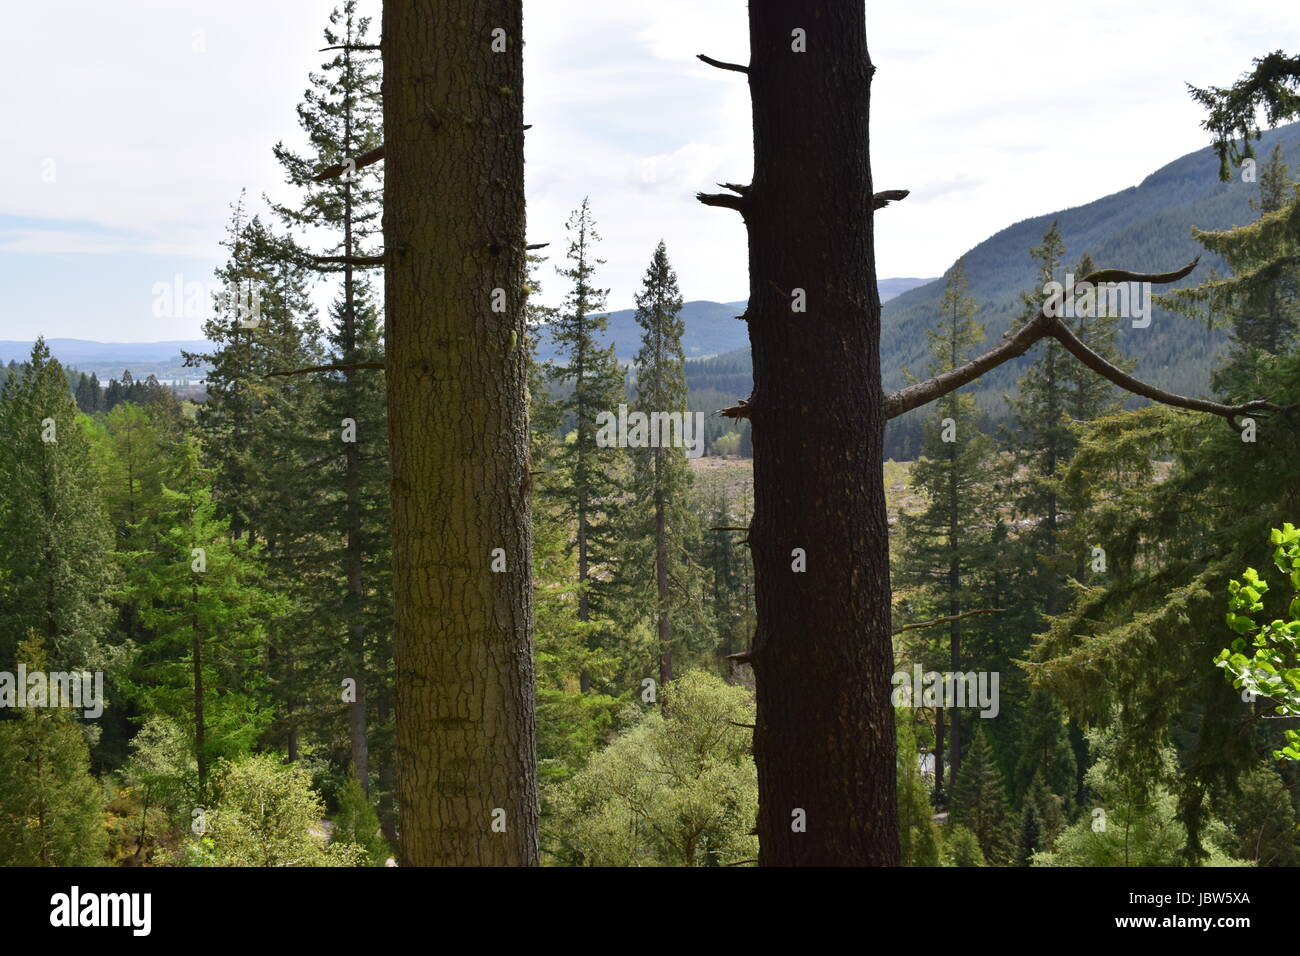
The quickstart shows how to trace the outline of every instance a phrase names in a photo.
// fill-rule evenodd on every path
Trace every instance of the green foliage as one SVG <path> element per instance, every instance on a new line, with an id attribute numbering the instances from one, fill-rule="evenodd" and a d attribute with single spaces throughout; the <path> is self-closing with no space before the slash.
<path id="1" fill-rule="evenodd" d="M 381 833 L 378 815 L 375 808 L 354 776 L 350 776 L 340 790 L 338 810 L 333 817 L 332 843 L 338 845 L 355 845 L 364 850 L 370 866 L 384 866 L 393 853 Z"/>
<path id="2" fill-rule="evenodd" d="M 0 662 L 14 662 L 17 642 L 32 629 L 41 636 L 53 670 L 103 668 L 110 658 L 100 642 L 111 623 L 112 609 L 106 598 L 115 580 L 112 533 L 104 509 L 85 419 L 76 408 L 60 363 L 52 359 L 43 339 L 36 340 L 28 364 L 6 382 L 0 402 L 0 538 Z"/>
<path id="3" fill-rule="evenodd" d="M 580 583 L 586 586 L 579 594 L 579 617 L 585 621 L 594 614 L 609 613 L 610 572 L 614 559 L 614 535 L 617 524 L 617 501 L 622 481 L 619 448 L 597 445 L 597 416 L 602 412 L 617 412 L 617 406 L 625 400 L 624 376 L 612 346 L 602 348 L 597 337 L 606 330 L 606 316 L 602 315 L 607 291 L 592 285 L 596 269 L 604 261 L 595 257 L 594 246 L 600 239 L 586 198 L 565 225 L 570 235 L 567 257 L 572 265 L 558 273 L 571 283 L 563 305 L 553 315 L 547 327 L 560 359 L 545 366 L 546 381 L 560 392 L 554 413 L 564 430 L 572 430 L 573 438 L 557 444 L 542 491 L 545 498 L 562 503 L 573 522 L 572 545 L 578 553 Z"/>
<path id="4" fill-rule="evenodd" d="M 207 766 L 218 757 L 232 757 L 249 751 L 267 720 L 261 695 L 264 669 L 260 640 L 266 620 L 284 607 L 259 587 L 261 571 L 249 546 L 230 537 L 228 521 L 217 517 L 195 441 L 182 444 L 164 485 L 162 509 L 155 519 L 153 549 L 131 555 L 127 575 L 130 598 L 151 636 L 141 647 L 130 675 L 123 676 L 122 683 L 149 713 L 163 714 L 190 727 L 198 769 L 196 802 L 201 802 Z"/>
<path id="5" fill-rule="evenodd" d="M 1003 865 L 1012 861 L 1014 834 L 1003 780 L 986 733 L 978 725 L 974 736 L 964 755 L 957 781 L 951 793 L 951 821 L 967 828 L 975 834 L 985 859 L 992 865 Z"/>
<path id="6" fill-rule="evenodd" d="M 1113 739 L 1094 732 L 1089 739 L 1098 760 L 1087 770 L 1086 783 L 1096 805 L 1060 834 L 1054 850 L 1034 855 L 1033 866 L 1186 866 L 1185 846 L 1187 834 L 1179 816 L 1178 800 L 1165 783 L 1175 771 L 1172 750 L 1162 750 L 1157 764 L 1130 766 L 1117 763 Z M 1231 835 L 1222 823 L 1212 819 L 1203 823 L 1203 831 L 1211 849 L 1205 865 L 1218 866 L 1245 865 L 1231 856 L 1223 849 L 1231 842 Z"/>
<path id="7" fill-rule="evenodd" d="M 949 824 L 943 846 L 943 865 L 951 867 L 982 867 L 987 865 L 978 838 L 974 832 L 959 824 Z"/>
<path id="8" fill-rule="evenodd" d="M 632 464 L 629 500 L 622 506 L 618 581 L 623 585 L 620 618 L 658 625 L 660 673 L 671 677 L 674 650 L 710 650 L 713 644 L 712 617 L 705 612 L 704 596 L 708 586 L 704 569 L 690 558 L 699 548 L 700 524 L 691 503 L 692 479 L 685 448 L 660 445 L 670 434 L 666 428 L 650 438 L 652 447 L 626 449 Z M 684 326 L 679 314 L 683 302 L 663 242 L 658 243 L 637 296 L 636 318 L 644 333 L 635 364 L 636 387 L 633 409 L 649 416 L 656 414 L 689 416 L 681 339 Z"/>
<path id="9" fill-rule="evenodd" d="M 1214 147 L 1219 159 L 1221 180 L 1229 180 L 1231 166 L 1240 164 L 1244 158 L 1255 156 L 1252 139 L 1258 140 L 1261 135 L 1257 119 L 1259 109 L 1263 106 L 1269 126 L 1300 115 L 1300 57 L 1288 57 L 1279 50 L 1254 60 L 1252 70 L 1242 75 L 1231 88 L 1214 87 L 1200 88 L 1189 86 L 1192 97 L 1209 112 L 1203 126 L 1214 134 Z M 1239 137 L 1240 147 L 1235 141 Z"/>
<path id="10" fill-rule="evenodd" d="M 71 711 L 58 707 L 26 707 L 16 719 L 0 721 L 0 825 L 0 866 L 102 866 L 107 839 L 103 821 L 104 794 L 97 780 L 89 773 L 89 754 L 83 733 Z M 36 637 L 18 646 L 18 657 L 32 672 L 47 668 L 43 642 Z"/>
<path id="11" fill-rule="evenodd" d="M 751 834 L 757 811 L 757 781 L 750 750 L 750 731 L 742 725 L 753 723 L 754 705 L 748 692 L 703 672 L 691 672 L 660 689 L 661 708 L 647 713 L 592 758 L 586 767 L 549 794 L 557 811 L 545 834 L 550 854 L 560 862 L 599 866 L 661 865 L 666 866 L 722 865 L 756 857 L 756 840 Z"/>
<path id="12" fill-rule="evenodd" d="M 899 707 L 896 712 L 897 760 L 897 794 L 900 840 L 900 858 L 903 866 L 940 866 L 940 839 L 924 781 L 919 771 L 913 710 Z"/>
<path id="13" fill-rule="evenodd" d="M 216 802 L 206 815 L 207 832 L 200 842 L 200 857 L 217 866 L 359 866 L 367 863 L 367 849 L 354 843 L 328 842 L 322 824 L 326 813 L 322 800 L 311 788 L 309 772 L 300 764 L 283 765 L 274 754 L 261 754 L 219 763 L 215 777 Z"/>
<path id="14" fill-rule="evenodd" d="M 1284 718 L 1300 718 L 1300 531 L 1288 522 L 1270 532 L 1274 567 L 1289 583 L 1292 594 L 1286 609 L 1287 619 L 1278 618 L 1266 623 L 1259 622 L 1265 611 L 1265 599 L 1270 587 L 1254 568 L 1247 568 L 1241 578 L 1228 581 L 1227 627 L 1239 635 L 1215 657 L 1215 663 L 1224 670 L 1237 689 L 1245 688 L 1252 700 L 1258 695 L 1272 702 L 1275 715 Z M 1284 732 L 1287 744 L 1272 753 L 1276 759 L 1300 760 L 1300 731 L 1288 728 Z"/>
<path id="15" fill-rule="evenodd" d="M 1300 829 L 1287 787 L 1278 772 L 1272 766 L 1258 765 L 1240 779 L 1240 790 L 1225 801 L 1224 817 L 1235 838 L 1228 848 L 1233 856 L 1263 866 L 1300 866 Z"/>

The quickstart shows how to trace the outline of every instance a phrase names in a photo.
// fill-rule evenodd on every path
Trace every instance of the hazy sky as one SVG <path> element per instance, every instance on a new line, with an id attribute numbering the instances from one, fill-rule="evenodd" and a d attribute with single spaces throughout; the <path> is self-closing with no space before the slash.
<path id="1" fill-rule="evenodd" d="M 288 198 L 270 148 L 279 139 L 297 143 L 295 105 L 325 55 L 316 53 L 332 2 L 321 0 L 40 0 L 6 8 L 6 45 L 0 60 L 0 340 L 44 335 L 118 341 L 196 338 L 202 319 L 152 315 L 152 287 L 179 274 L 188 282 L 208 282 L 224 251 L 217 245 L 239 190 Z M 868 4 L 868 40 L 878 71 L 873 85 L 872 156 L 876 189 L 909 188 L 911 197 L 877 216 L 877 256 L 880 276 L 937 276 L 970 246 L 1019 219 L 1086 202 L 1137 183 L 1158 167 L 1209 142 L 1183 83 L 1227 85 L 1265 51 L 1300 51 L 1300 4 L 1238 0 L 1096 0 L 1084 4 L 1031 0 L 874 0 Z M 719 181 L 746 181 L 752 169 L 749 102 L 745 77 L 696 62 L 697 52 L 740 63 L 748 60 L 744 0 L 525 0 L 528 237 L 562 253 L 567 212 L 589 195 L 603 239 L 600 281 L 611 288 L 610 308 L 628 307 L 657 240 L 665 239 L 686 299 L 742 300 L 747 294 L 745 235 L 736 213 L 700 206 L 692 196 Z M 560 282 L 549 270 L 543 277 L 548 300 L 560 295 Z"/>

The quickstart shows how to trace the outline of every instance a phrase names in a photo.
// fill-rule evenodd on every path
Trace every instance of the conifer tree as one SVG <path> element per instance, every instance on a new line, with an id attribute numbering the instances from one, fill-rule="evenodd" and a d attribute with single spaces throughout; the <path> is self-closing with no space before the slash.
<path id="1" fill-rule="evenodd" d="M 1049 791 L 1069 802 L 1074 795 L 1077 769 L 1060 706 L 1046 691 L 1036 688 L 1030 692 L 1018 734 L 1020 750 L 1012 785 L 1013 799 L 1020 804 L 1024 802 L 1036 777 L 1040 778 Z"/>
<path id="2" fill-rule="evenodd" d="M 707 623 L 701 618 L 702 596 L 701 568 L 690 561 L 688 548 L 698 535 L 698 527 L 689 505 L 692 482 L 685 449 L 681 444 L 664 445 L 670 437 L 669 427 L 656 428 L 655 422 L 680 415 L 684 426 L 690 425 L 681 337 L 685 327 L 679 313 L 683 302 L 662 240 L 655 250 L 636 299 L 636 319 L 642 330 L 642 344 L 636 359 L 636 409 L 646 415 L 650 423 L 649 447 L 628 449 L 633 465 L 628 521 L 631 548 L 645 545 L 646 556 L 627 556 L 624 577 L 638 594 L 638 603 L 649 608 L 657 629 L 660 686 L 673 680 L 673 625 L 692 620 L 686 629 L 697 647 L 704 642 Z M 691 431 L 693 440 L 702 441 L 704 436 Z M 684 441 L 684 432 L 674 437 Z"/>
<path id="3" fill-rule="evenodd" d="M 285 609 L 261 588 L 261 572 L 246 542 L 231 538 L 228 519 L 218 517 L 209 489 L 209 475 L 201 466 L 197 444 L 192 438 L 178 448 L 163 489 L 163 505 L 153 527 L 155 547 L 133 555 L 128 571 L 128 588 L 152 637 L 141 648 L 131 675 L 123 682 L 146 709 L 188 725 L 197 767 L 197 801 L 205 800 L 209 771 L 216 758 L 236 756 L 250 749 L 269 718 L 264 700 L 265 662 L 261 640 L 266 620 Z"/>
<path id="4" fill-rule="evenodd" d="M 101 491 L 93 460 L 92 445 L 60 364 L 51 357 L 43 338 L 37 338 L 26 366 L 7 382 L 0 404 L 0 537 L 6 544 L 0 551 L 0 662 L 13 662 L 17 643 L 30 629 L 42 638 L 52 669 L 75 670 L 95 663 L 113 614 L 106 598 L 115 577 L 112 533 L 101 503 Z"/>
<path id="5" fill-rule="evenodd" d="M 990 864 L 999 865 L 1009 862 L 1014 838 L 1004 784 L 986 733 L 980 728 L 976 728 L 951 796 L 951 822 L 969 828 L 976 836 L 985 858 Z"/>
<path id="6" fill-rule="evenodd" d="M 575 549 L 578 557 L 579 619 L 585 622 L 609 612 L 607 573 L 613 560 L 613 532 L 617 515 L 616 498 L 619 492 L 619 449 L 597 444 L 597 416 L 602 412 L 617 412 L 618 405 L 626 401 L 623 376 L 613 345 L 603 346 L 599 336 L 607 330 L 607 317 L 602 315 L 607 291 L 593 285 L 596 268 L 604 262 L 593 253 L 599 239 L 587 198 L 565 223 L 569 236 L 567 256 L 571 265 L 557 272 L 571 283 L 563 303 L 550 324 L 550 337 L 561 358 L 547 369 L 549 383 L 572 391 L 558 402 L 564 428 L 573 430 L 573 438 L 560 447 L 556 462 L 561 475 L 550 485 L 573 518 Z M 591 686 L 588 674 L 581 679 L 584 692 Z"/>
<path id="7" fill-rule="evenodd" d="M 1016 510 L 1032 524 L 1020 537 L 1027 554 L 1037 555 L 1035 582 L 1041 607 L 1048 614 L 1059 612 L 1065 598 L 1061 578 L 1070 565 L 1061 562 L 1059 537 L 1061 510 L 1059 479 L 1073 446 L 1067 410 L 1066 366 L 1071 360 L 1060 343 L 1051 339 L 1040 344 L 1038 356 L 1017 383 L 1017 394 L 1011 400 L 1016 432 L 1012 445 L 1016 463 L 1026 471 L 1016 496 Z M 1030 255 L 1039 262 L 1036 285 L 1022 294 L 1022 324 L 1037 315 L 1046 297 L 1045 285 L 1062 281 L 1064 246 L 1058 223 L 1054 221 L 1039 244 L 1031 248 Z"/>
<path id="8" fill-rule="evenodd" d="M 921 587 L 927 600 L 943 616 L 956 617 L 980 601 L 972 580 L 976 567 L 989 561 L 996 485 L 999 476 L 994 443 L 980 431 L 978 410 L 973 397 L 954 391 L 938 400 L 923 427 L 922 457 L 912 467 L 910 484 L 924 496 L 927 504 L 918 514 L 902 516 L 903 541 L 900 580 Z M 983 327 L 975 321 L 976 303 L 968 296 L 964 264 L 960 259 L 948 273 L 937 328 L 927 331 L 930 353 L 929 374 L 936 375 L 955 369 L 970 359 L 985 336 Z M 935 710 L 935 800 L 941 806 L 944 800 L 945 709 Z M 953 673 L 963 671 L 962 620 L 951 620 L 947 626 L 948 660 Z M 962 750 L 960 710 L 951 707 L 951 780 L 959 776 Z"/>
<path id="9" fill-rule="evenodd" d="M 48 703 L 52 706 L 24 708 L 16 719 L 0 721 L 0 805 L 0 866 L 97 866 L 103 863 L 107 835 L 103 825 L 103 790 L 90 772 L 90 757 L 82 729 L 76 725 L 77 712 Z M 17 654 L 30 673 L 47 669 L 43 640 L 34 637 L 20 644 Z"/>
<path id="10" fill-rule="evenodd" d="M 325 370 L 312 382 L 321 397 L 315 411 L 324 430 L 335 437 L 315 450 L 320 488 L 312 500 L 310 525 L 333 532 L 325 542 L 316 542 L 314 562 L 325 556 L 338 568 L 338 584 L 316 589 L 311 611 L 320 622 L 336 623 L 344 637 L 331 634 L 320 642 L 312 664 L 330 672 L 334 689 L 341 678 L 350 681 L 348 734 L 353 770 L 364 791 L 370 792 L 370 697 L 387 709 L 386 665 L 390 655 L 389 582 L 387 421 L 383 378 L 377 370 L 357 365 L 383 362 L 382 326 L 373 287 L 357 272 L 356 259 L 373 255 L 382 211 L 382 182 L 379 164 L 357 165 L 356 158 L 382 144 L 381 70 L 377 54 L 368 50 L 370 19 L 358 16 L 354 0 L 333 11 L 324 37 L 333 54 L 320 74 L 310 74 L 311 85 L 298 109 L 299 124 L 310 140 L 313 155 L 304 158 L 279 143 L 274 153 L 302 197 L 299 205 L 275 207 L 287 225 L 325 231 L 331 238 L 324 257 L 342 258 L 342 264 L 319 266 L 341 274 L 340 293 L 332 308 Z M 344 174 L 321 181 L 319 170 L 351 162 Z"/>
<path id="11" fill-rule="evenodd" d="M 1300 323 L 1300 269 L 1293 264 L 1300 249 L 1300 185 L 1292 180 L 1279 143 L 1259 171 L 1259 193 L 1250 201 L 1258 217 L 1247 225 L 1219 231 L 1192 230 L 1195 237 L 1209 251 L 1223 257 L 1230 272 L 1226 277 L 1213 274 L 1197 286 L 1172 292 L 1161 300 L 1187 315 L 1208 316 L 1213 323 L 1231 328 L 1231 346 L 1225 362 L 1213 375 L 1215 393 L 1232 399 L 1254 385 L 1253 369 L 1296 347 Z"/>

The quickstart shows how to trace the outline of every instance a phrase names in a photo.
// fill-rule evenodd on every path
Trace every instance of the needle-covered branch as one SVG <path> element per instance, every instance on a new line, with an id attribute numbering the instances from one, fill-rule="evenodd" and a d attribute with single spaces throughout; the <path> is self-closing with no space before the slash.
<path id="1" fill-rule="evenodd" d="M 908 386 L 887 396 L 885 400 L 886 418 L 892 418 L 933 401 L 959 388 L 1005 362 L 1022 354 L 1037 341 L 1048 336 L 1055 338 L 1083 364 L 1108 380 L 1132 393 L 1166 405 L 1219 415 L 1231 421 L 1237 416 L 1260 411 L 1280 411 L 1282 407 L 1266 400 L 1256 400 L 1238 405 L 1230 405 L 1178 395 L 1142 382 L 1110 363 L 1075 336 L 1057 315 L 1063 293 L 1059 293 L 1045 303 L 1036 316 L 994 348 L 964 365 L 923 382 Z M 1110 283 L 1129 282 L 1164 284 L 1174 282 L 1189 275 L 1199 263 L 1199 258 L 1183 268 L 1169 273 L 1147 274 L 1118 269 L 1106 269 L 1091 273 L 1079 282 L 1096 286 Z"/>

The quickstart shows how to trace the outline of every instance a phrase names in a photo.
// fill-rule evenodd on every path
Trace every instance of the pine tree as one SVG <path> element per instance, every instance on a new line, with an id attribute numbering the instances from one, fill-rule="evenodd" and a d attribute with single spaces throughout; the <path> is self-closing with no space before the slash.
<path id="1" fill-rule="evenodd" d="M 1042 830 L 1035 802 L 1027 800 L 1024 804 L 1020 819 L 1015 862 L 1019 866 L 1032 866 L 1033 856 L 1042 848 Z"/>
<path id="2" fill-rule="evenodd" d="M 17 719 L 0 721 L 0 802 L 0 866 L 97 866 L 103 863 L 107 836 L 103 824 L 103 790 L 90 772 L 90 757 L 82 730 L 76 723 L 73 712 L 58 706 L 24 708 Z M 42 641 L 36 637 L 20 644 L 17 655 L 30 672 L 46 670 L 47 662 Z"/>
<path id="3" fill-rule="evenodd" d="M 654 422 L 677 416 L 690 425 L 681 338 L 685 325 L 679 314 L 683 302 L 662 240 L 655 250 L 636 299 L 636 319 L 642 330 L 642 344 L 635 363 L 636 383 L 635 410 L 644 413 L 651 424 L 648 448 L 629 448 L 633 469 L 625 539 L 631 552 L 623 561 L 623 579 L 631 585 L 635 603 L 647 608 L 655 623 L 659 650 L 659 685 L 665 685 L 673 679 L 674 623 L 680 640 L 683 629 L 698 647 L 705 643 L 707 623 L 701 616 L 703 581 L 702 569 L 690 561 L 689 547 L 700 532 L 690 506 L 692 479 L 682 442 L 684 433 L 673 436 L 669 426 L 657 428 Z M 692 439 L 702 442 L 703 436 L 692 432 Z"/>
<path id="4" fill-rule="evenodd" d="M 261 588 L 259 569 L 247 544 L 231 537 L 228 520 L 218 517 L 196 443 L 192 438 L 179 447 L 164 483 L 163 505 L 153 527 L 155 548 L 129 556 L 128 591 L 152 637 L 140 649 L 132 674 L 122 682 L 146 710 L 188 724 L 197 767 L 197 801 L 204 803 L 210 767 L 216 759 L 247 753 L 268 721 L 263 691 L 265 664 L 261 642 L 266 621 L 284 610 L 284 606 Z"/>
<path id="5" fill-rule="evenodd" d="M 41 637 L 53 669 L 73 670 L 94 664 L 113 615 L 106 598 L 115 578 L 112 533 L 104 512 L 89 438 L 60 364 L 52 358 L 42 337 L 37 339 L 26 367 L 7 383 L 0 403 L 0 537 L 6 544 L 0 551 L 0 661 L 13 662 L 17 643 L 30 629 Z"/>
<path id="6" fill-rule="evenodd" d="M 1012 795 L 1017 804 L 1025 801 L 1035 777 L 1040 777 L 1050 792 L 1068 801 L 1073 796 L 1078 772 L 1060 707 L 1051 695 L 1041 689 L 1035 688 L 1030 693 L 1019 732 L 1020 753 L 1013 780 Z"/>
<path id="7" fill-rule="evenodd" d="M 980 432 L 978 409 L 972 396 L 953 391 L 939 400 L 925 422 L 921 456 L 910 473 L 911 486 L 924 496 L 927 504 L 918 514 L 902 516 L 901 580 L 923 589 L 924 598 L 944 616 L 957 616 L 980 601 L 971 579 L 976 567 L 990 560 L 991 527 L 999 470 L 993 441 Z M 963 261 L 959 260 L 947 275 L 938 328 L 928 331 L 931 375 L 943 374 L 969 361 L 984 338 L 984 328 L 974 320 L 978 306 L 966 293 L 967 280 Z M 943 806 L 944 774 L 944 709 L 935 709 L 935 800 Z M 948 662 L 953 673 L 963 672 L 962 621 L 954 620 L 947 625 Z M 955 781 L 961 771 L 961 711 L 951 708 L 951 779 Z"/>
<path id="8" fill-rule="evenodd" d="M 1040 343 L 1038 356 L 1017 383 L 1017 394 L 1010 400 L 1016 429 L 1012 447 L 1017 465 L 1026 471 L 1015 498 L 1016 511 L 1033 524 L 1020 536 L 1025 553 L 1037 556 L 1035 583 L 1040 606 L 1049 614 L 1059 612 L 1064 600 L 1062 577 L 1072 564 L 1061 562 L 1059 534 L 1061 513 L 1059 478 L 1073 448 L 1067 409 L 1066 367 L 1072 360 L 1055 338 Z M 1021 323 L 1037 315 L 1046 297 L 1043 288 L 1050 282 L 1060 282 L 1065 249 L 1058 222 L 1053 222 L 1040 243 L 1029 251 L 1038 262 L 1037 285 L 1022 294 Z"/>
<path id="9" fill-rule="evenodd" d="M 1254 385 L 1254 367 L 1295 348 L 1300 327 L 1300 269 L 1293 264 L 1300 247 L 1300 185 L 1292 180 L 1279 144 L 1259 170 L 1259 195 L 1250 202 L 1258 215 L 1253 223 L 1220 231 L 1193 230 L 1194 236 L 1207 250 L 1224 258 L 1230 273 L 1227 277 L 1214 273 L 1197 286 L 1172 292 L 1161 300 L 1184 313 L 1230 326 L 1231 346 L 1226 360 L 1213 376 L 1214 391 L 1230 400 L 1236 400 Z"/>
<path id="10" fill-rule="evenodd" d="M 547 369 L 549 383 L 572 391 L 558 402 L 564 428 L 572 428 L 575 437 L 560 447 L 556 462 L 561 473 L 550 486 L 572 518 L 575 528 L 573 546 L 578 554 L 579 618 L 584 622 L 609 613 L 607 573 L 613 558 L 613 535 L 617 513 L 615 501 L 620 489 L 617 447 L 601 447 L 597 442 L 597 416 L 602 412 L 614 412 L 625 399 L 623 376 L 613 346 L 601 346 L 599 337 L 607 328 L 607 316 L 601 315 L 607 291 L 592 285 L 596 269 L 604 261 L 595 257 L 594 246 L 600 240 L 586 198 L 565 224 L 570 236 L 567 254 L 571 266 L 556 271 L 571 283 L 564 302 L 550 324 L 550 337 L 562 360 Z M 591 686 L 588 674 L 581 679 L 584 692 Z"/>
<path id="11" fill-rule="evenodd" d="M 318 621 L 337 622 L 344 639 L 329 634 L 312 665 L 332 672 L 334 688 L 340 679 L 350 680 L 348 733 L 353 771 L 364 792 L 371 791 L 370 709 L 390 710 L 385 676 L 390 670 L 389 580 L 387 419 L 382 375 L 357 364 L 383 362 L 382 328 L 373 287 L 356 272 L 355 258 L 372 255 L 382 209 L 382 182 L 377 164 L 355 166 L 343 175 L 320 182 L 315 178 L 320 169 L 352 160 L 382 143 L 381 69 L 377 55 L 361 48 L 368 43 L 370 19 L 357 16 L 355 0 L 349 0 L 332 12 L 324 40 L 337 50 L 315 75 L 297 114 L 315 155 L 303 157 L 278 144 L 274 154 L 303 196 L 297 207 L 275 207 L 287 225 L 326 231 L 333 238 L 324 255 L 341 257 L 341 291 L 331 310 L 332 322 L 324 364 L 338 367 L 312 382 L 322 395 L 315 411 L 325 431 L 336 434 L 353 422 L 350 433 L 315 450 L 317 473 L 328 477 L 312 500 L 310 526 L 332 530 L 324 556 L 316 544 L 313 565 L 325 557 L 338 568 L 338 585 L 317 588 L 310 609 Z"/>
<path id="12" fill-rule="evenodd" d="M 1012 851 L 1011 842 L 1013 838 L 1007 800 L 1002 776 L 997 766 L 987 735 L 982 729 L 977 727 L 951 795 L 951 822 L 969 828 L 976 836 L 985 858 L 990 864 L 999 865 L 1007 863 Z"/>

